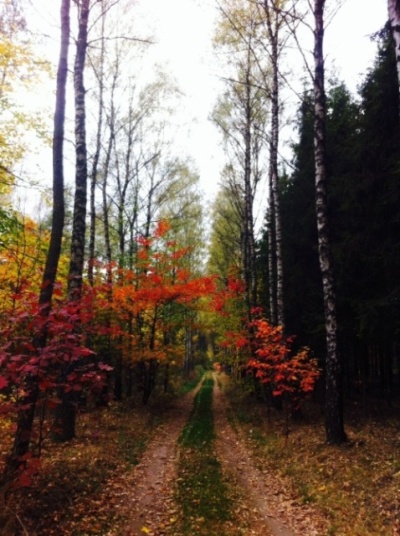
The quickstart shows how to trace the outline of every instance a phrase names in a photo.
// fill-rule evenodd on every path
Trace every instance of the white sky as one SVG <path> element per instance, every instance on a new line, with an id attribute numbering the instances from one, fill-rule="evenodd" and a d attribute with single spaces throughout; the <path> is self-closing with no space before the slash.
<path id="1" fill-rule="evenodd" d="M 210 199 L 216 191 L 219 177 L 219 170 L 222 165 L 222 159 L 219 136 L 215 128 L 208 119 L 216 98 L 218 79 L 213 62 L 212 40 L 214 23 L 216 12 L 214 0 L 137 0 L 137 7 L 154 26 L 157 43 L 153 48 L 151 55 L 167 69 L 171 70 L 185 96 L 179 113 L 186 119 L 182 131 L 182 138 L 177 142 L 183 144 L 182 149 L 193 155 L 199 168 L 202 188 Z"/>
<path id="2" fill-rule="evenodd" d="M 355 91 L 360 79 L 360 75 L 364 75 L 374 59 L 376 48 L 376 43 L 372 43 L 368 36 L 382 29 L 387 20 L 387 0 L 346 0 L 325 32 L 325 50 L 327 63 L 333 61 L 350 89 Z"/>
<path id="3" fill-rule="evenodd" d="M 208 118 L 215 100 L 218 84 L 213 59 L 211 43 L 214 19 L 216 13 L 215 2 L 211 0 L 138 0 L 138 7 L 145 12 L 154 23 L 159 42 L 154 48 L 153 54 L 171 69 L 187 97 L 188 117 L 192 113 L 195 117 L 188 141 L 189 149 L 197 160 L 200 170 L 202 182 L 208 190 L 215 191 L 218 183 L 218 171 L 222 161 L 218 135 L 214 127 L 209 123 Z M 376 45 L 370 41 L 369 36 L 383 26 L 387 17 L 386 0 L 346 0 L 326 31 L 325 48 L 327 67 L 334 65 L 339 77 L 344 79 L 351 90 L 355 91 L 360 78 L 371 64 L 375 55 Z"/>
<path id="4" fill-rule="evenodd" d="M 218 93 L 218 73 L 215 67 L 211 42 L 216 12 L 216 0 L 132 0 L 137 11 L 136 28 L 138 23 L 156 36 L 157 44 L 153 45 L 150 55 L 176 78 L 177 82 L 184 94 L 179 112 L 181 126 L 174 143 L 181 147 L 182 153 L 192 155 L 198 166 L 202 188 L 206 193 L 206 198 L 210 201 L 218 188 L 219 172 L 223 164 L 223 156 L 218 132 L 208 119 Z M 387 17 L 386 0 L 346 0 L 327 30 L 325 38 L 325 51 L 328 69 L 334 64 L 339 77 L 345 80 L 353 92 L 373 60 L 376 48 L 367 36 L 383 27 Z M 57 37 L 49 43 L 56 61 L 58 55 L 58 32 L 55 28 L 58 23 L 60 0 L 32 0 L 32 5 L 38 19 L 41 31 Z M 37 95 L 37 104 L 44 101 L 51 107 L 48 94 Z M 328 0 L 328 4 L 336 5 L 336 0 Z"/>
<path id="5" fill-rule="evenodd" d="M 139 9 L 147 15 L 146 19 L 153 22 L 158 41 L 153 50 L 154 57 L 170 68 L 187 97 L 185 111 L 192 124 L 186 137 L 186 149 L 194 156 L 199 167 L 202 188 L 207 192 L 207 198 L 211 199 L 217 190 L 219 179 L 219 172 L 223 164 L 223 157 L 219 134 L 216 129 L 208 120 L 218 92 L 218 73 L 215 69 L 211 42 L 216 13 L 216 0 L 137 0 Z M 325 41 L 326 69 L 334 68 L 339 78 L 343 78 L 350 90 L 355 92 L 358 84 L 375 57 L 376 45 L 370 41 L 369 36 L 383 27 L 387 18 L 386 0 L 346 0 L 326 30 Z M 328 8 L 336 5 L 338 0 L 327 0 Z M 260 202 L 265 206 L 265 199 Z"/>

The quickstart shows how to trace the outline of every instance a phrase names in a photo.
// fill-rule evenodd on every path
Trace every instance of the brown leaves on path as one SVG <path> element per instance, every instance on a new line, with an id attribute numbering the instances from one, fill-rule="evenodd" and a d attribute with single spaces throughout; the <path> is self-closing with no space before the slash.
<path id="1" fill-rule="evenodd" d="M 170 533 L 177 518 L 177 508 L 173 501 L 174 485 L 177 474 L 177 458 L 178 454 L 177 443 L 181 432 L 192 410 L 194 397 L 201 385 L 177 402 L 175 407 L 170 410 L 166 422 L 159 428 L 157 433 L 133 474 L 133 480 L 131 490 L 131 494 L 123 508 L 123 516 L 130 519 L 119 533 L 109 532 L 107 536 L 141 536 L 145 534 L 152 536 L 162 536 Z"/>
<path id="2" fill-rule="evenodd" d="M 163 408 L 162 423 L 154 427 L 139 411 L 121 412 L 117 409 L 85 418 L 81 436 L 66 446 L 49 446 L 42 474 L 27 496 L 21 497 L 22 503 L 15 508 L 29 536 L 144 536 L 180 536 L 178 527 L 181 510 L 174 500 L 179 450 L 178 439 L 192 411 L 196 390 L 179 400 L 169 401 L 169 409 Z M 215 379 L 213 407 L 216 438 L 215 446 L 216 454 L 222 466 L 224 479 L 232 491 L 234 519 L 226 525 L 226 533 L 219 536 L 245 535 L 250 536 L 321 536 L 327 533 L 327 525 L 323 517 L 311 507 L 297 502 L 289 481 L 268 471 L 258 469 L 243 439 L 232 428 L 227 419 L 227 399 L 217 385 L 223 375 Z M 151 439 L 144 450 L 137 447 L 137 441 L 150 435 Z"/>
<path id="3" fill-rule="evenodd" d="M 214 395 L 214 415 L 217 438 L 216 443 L 216 450 L 225 472 L 229 473 L 230 479 L 241 491 L 243 498 L 242 510 L 252 512 L 251 536 L 322 536 L 328 533 L 328 522 L 321 513 L 307 505 L 300 504 L 293 493 L 290 481 L 268 471 L 264 471 L 257 468 L 244 441 L 235 432 L 229 422 L 227 415 L 228 403 L 226 398 L 222 392 L 217 378 L 215 378 Z"/>

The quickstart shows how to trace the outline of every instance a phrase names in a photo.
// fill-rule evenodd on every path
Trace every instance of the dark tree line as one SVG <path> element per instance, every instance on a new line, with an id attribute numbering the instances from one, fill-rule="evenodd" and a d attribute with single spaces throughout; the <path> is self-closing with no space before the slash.
<path id="1" fill-rule="evenodd" d="M 347 395 L 376 395 L 390 399 L 399 384 L 398 358 L 400 297 L 399 273 L 400 263 L 400 215 L 399 211 L 400 191 L 399 110 L 396 62 L 393 44 L 386 28 L 376 36 L 378 51 L 374 64 L 360 85 L 358 98 L 352 96 L 342 83 L 332 83 L 327 92 L 326 157 L 327 190 L 332 251 L 336 282 L 339 351 L 343 359 L 345 391 Z M 314 104 L 312 90 L 304 92 L 297 119 L 298 140 L 294 145 L 294 167 L 289 175 L 280 178 L 282 221 L 282 242 L 285 278 L 285 312 L 287 333 L 296 333 L 298 345 L 309 345 L 322 360 L 325 352 L 324 308 L 318 254 L 317 228 L 315 223 Z M 265 282 L 262 286 L 267 293 L 268 286 Z M 263 242 L 269 241 L 267 231 Z M 260 264 L 267 265 L 266 259 Z"/>

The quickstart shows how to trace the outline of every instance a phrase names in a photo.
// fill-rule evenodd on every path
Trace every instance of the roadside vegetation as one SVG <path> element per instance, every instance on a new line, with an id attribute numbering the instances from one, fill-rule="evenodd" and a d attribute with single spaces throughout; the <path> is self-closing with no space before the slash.
<path id="1" fill-rule="evenodd" d="M 116 535 L 127 524 L 126 513 L 121 515 L 126 496 L 133 488 L 133 469 L 139 462 L 150 441 L 164 422 L 175 399 L 194 387 L 201 376 L 193 375 L 187 383 L 175 384 L 175 392 L 167 395 L 160 393 L 144 408 L 140 400 L 110 403 L 107 408 L 89 408 L 79 416 L 76 438 L 66 444 L 49 441 L 44 442 L 40 470 L 33 477 L 29 491 L 25 488 L 10 489 L 7 508 L 15 522 L 9 533 L 33 536 L 90 535 L 96 536 L 110 534 Z M 12 433 L 11 428 L 2 428 L 2 448 L 7 451 Z"/>
<path id="2" fill-rule="evenodd" d="M 266 471 L 278 472 L 292 486 L 294 494 L 302 503 L 312 503 L 326 515 L 330 523 L 329 534 L 344 536 L 392 536 L 400 534 L 400 457 L 399 453 L 400 439 L 397 416 L 399 408 L 398 403 L 391 408 L 375 403 L 363 408 L 358 404 L 348 405 L 346 418 L 349 441 L 342 446 L 328 446 L 325 441 L 320 407 L 309 403 L 305 406 L 302 418 L 295 422 L 291 420 L 287 431 L 287 420 L 283 412 L 269 408 L 270 416 L 268 420 L 266 404 L 256 401 L 253 395 L 247 395 L 233 383 L 224 383 L 224 389 L 230 400 L 230 419 L 237 431 L 246 441 L 255 457 L 255 463 Z"/>

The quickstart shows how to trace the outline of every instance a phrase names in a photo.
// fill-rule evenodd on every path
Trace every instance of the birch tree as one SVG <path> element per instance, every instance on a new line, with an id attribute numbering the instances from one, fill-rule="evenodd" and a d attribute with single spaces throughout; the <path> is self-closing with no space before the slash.
<path id="1" fill-rule="evenodd" d="M 399 94 L 400 92 L 400 4 L 399 0 L 388 0 L 388 10 L 389 22 L 394 42 L 395 47 L 396 61 L 397 72 L 399 87 Z"/>
<path id="2" fill-rule="evenodd" d="M 235 2 L 233 6 L 221 7 L 222 17 L 221 26 L 216 38 L 216 45 L 231 56 L 224 79 L 228 88 L 216 107 L 213 118 L 223 134 L 233 173 L 240 178 L 234 186 L 234 190 L 242 195 L 243 205 L 241 237 L 242 245 L 242 264 L 243 275 L 246 285 L 246 296 L 249 318 L 251 309 L 257 304 L 257 282 L 254 227 L 254 198 L 262 175 L 261 156 L 267 115 L 266 94 L 260 70 L 260 63 L 256 60 L 254 50 L 259 40 L 260 19 L 257 9 L 247 2 Z"/>
<path id="3" fill-rule="evenodd" d="M 68 282 L 68 300 L 79 301 L 82 294 L 86 223 L 87 187 L 88 172 L 87 161 L 86 130 L 86 118 L 84 73 L 86 58 L 86 52 L 88 44 L 88 28 L 90 5 L 90 0 L 81 0 L 77 3 L 78 15 L 78 33 L 74 69 L 75 115 L 75 189 L 69 275 Z M 60 440 L 68 440 L 75 437 L 76 406 L 74 394 L 63 392 L 61 398 L 61 402 L 57 409 L 56 426 L 56 437 Z M 72 364 L 64 367 L 61 373 L 63 379 L 70 372 Z"/>
<path id="4" fill-rule="evenodd" d="M 90 196 L 89 200 L 90 212 L 89 242 L 88 263 L 88 279 L 91 286 L 93 286 L 94 282 L 95 245 L 96 229 L 96 193 L 99 165 L 102 146 L 101 140 L 103 132 L 104 108 L 105 76 L 104 72 L 105 68 L 105 38 L 106 12 L 104 12 L 101 17 L 100 51 L 98 59 L 92 59 L 91 62 L 95 77 L 98 82 L 98 108 L 97 127 L 94 152 L 93 156 L 90 183 Z"/>
<path id="5" fill-rule="evenodd" d="M 331 444 L 340 444 L 346 440 L 346 435 L 344 431 L 342 401 L 342 363 L 338 348 L 337 319 L 336 306 L 335 283 L 329 232 L 327 190 L 326 153 L 325 154 L 326 104 L 325 85 L 324 78 L 325 74 L 323 49 L 324 31 L 324 16 L 325 0 L 314 0 L 314 19 L 315 23 L 314 34 L 314 148 L 316 204 L 319 260 L 322 278 L 324 303 L 327 350 L 325 370 L 326 384 L 325 426 L 327 442 Z"/>
<path id="6" fill-rule="evenodd" d="M 285 6 L 285 2 L 281 0 L 264 0 L 263 7 L 263 13 L 268 44 L 266 48 L 269 58 L 271 72 L 269 79 L 263 82 L 269 88 L 270 110 L 269 161 L 269 216 L 268 220 L 269 238 L 269 273 L 270 313 L 272 323 L 284 326 L 285 322 L 284 314 L 283 279 L 282 238 L 280 204 L 278 185 L 278 162 L 280 119 L 280 59 L 283 42 L 281 38 L 281 30 L 285 20 L 281 13 Z"/>

